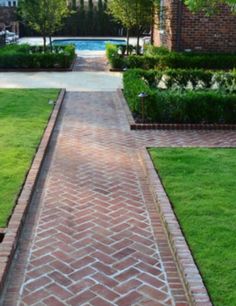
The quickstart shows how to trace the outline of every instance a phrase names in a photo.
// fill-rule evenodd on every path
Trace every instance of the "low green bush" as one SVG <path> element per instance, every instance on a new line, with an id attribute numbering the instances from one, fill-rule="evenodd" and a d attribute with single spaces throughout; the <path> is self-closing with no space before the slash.
<path id="1" fill-rule="evenodd" d="M 5 46 L 0 48 L 0 55 L 2 55 L 7 53 L 16 52 L 20 52 L 24 53 L 29 52 L 32 47 L 28 44 L 19 44 L 21 45 L 15 44 L 8 44 L 10 45 L 5 45 Z"/>
<path id="2" fill-rule="evenodd" d="M 158 47 L 151 44 L 149 44 L 144 46 L 144 54 L 148 56 L 165 55 L 170 53 L 170 52 L 167 47 L 162 46 Z"/>
<path id="3" fill-rule="evenodd" d="M 128 53 L 129 55 L 133 53 L 135 50 L 136 52 L 136 47 L 132 45 L 129 44 L 128 46 L 125 44 L 119 44 L 117 45 L 118 49 L 118 53 L 122 55 L 123 57 L 127 54 L 127 50 L 128 48 Z"/>
<path id="4" fill-rule="evenodd" d="M 119 46 L 117 45 L 111 44 L 107 44 L 106 47 L 106 55 L 110 64 L 113 70 L 114 69 L 123 69 L 125 66 L 124 57 L 120 54 L 119 53 Z"/>
<path id="5" fill-rule="evenodd" d="M 170 68 L 175 69 L 205 69 L 224 70 L 228 70 L 236 68 L 236 54 L 205 54 L 193 53 L 173 52 L 169 52 L 162 48 L 153 47 L 148 47 L 148 48 L 144 55 L 130 55 L 126 57 L 122 55 L 118 48 L 107 45 L 107 53 L 108 59 L 110 63 L 113 68 L 124 68 L 124 67 L 132 69 L 134 68 L 151 69 L 157 68 L 162 69 Z M 112 53 L 112 57 L 110 56 Z"/>
<path id="6" fill-rule="evenodd" d="M 230 93 L 236 93 L 236 70 L 229 72 L 220 72 L 204 70 L 188 69 L 174 69 L 158 70 L 154 70 L 132 69 L 127 72 L 126 75 L 130 75 L 130 78 L 136 79 L 138 78 L 147 83 L 148 86 L 152 88 L 171 89 L 180 89 L 184 90 L 187 89 L 191 90 L 206 89 L 219 90 Z"/>
<path id="7" fill-rule="evenodd" d="M 212 69 L 225 70 L 232 69 L 236 67 L 236 54 L 208 54 L 186 53 L 182 53 L 172 52 L 168 55 L 162 56 L 161 61 L 161 66 L 163 67 L 176 68 L 191 69 L 195 68 L 200 69 Z"/>
<path id="8" fill-rule="evenodd" d="M 191 90 L 180 88 L 159 89 L 154 86 L 151 86 L 150 83 L 155 83 L 156 77 L 160 80 L 163 75 L 169 72 L 159 72 L 151 71 L 145 72 L 136 68 L 136 70 L 128 71 L 124 74 L 124 93 L 130 108 L 133 113 L 141 114 L 141 104 L 138 96 L 140 92 L 146 92 L 148 95 L 145 102 L 145 116 L 149 121 L 161 123 L 225 123 L 232 124 L 236 123 L 236 93 L 229 90 L 205 89 Z"/>
<path id="9" fill-rule="evenodd" d="M 123 59 L 128 69 L 129 68 L 137 68 L 148 69 L 159 68 L 164 69 L 168 68 L 177 69 L 210 69 L 227 70 L 232 69 L 236 67 L 236 55 L 203 55 L 205 54 L 199 55 L 192 55 L 181 53 L 176 53 L 172 52 L 164 55 L 158 55 L 154 56 L 146 55 L 143 56 L 133 55 Z"/>
<path id="10" fill-rule="evenodd" d="M 10 45 L 0 49 L 0 68 L 8 69 L 27 68 L 25 69 L 36 68 L 40 69 L 47 68 L 45 69 L 54 68 L 69 68 L 75 56 L 75 47 L 70 45 L 62 47 L 54 47 L 51 53 L 48 48 L 44 53 L 42 47 L 25 45 Z"/>

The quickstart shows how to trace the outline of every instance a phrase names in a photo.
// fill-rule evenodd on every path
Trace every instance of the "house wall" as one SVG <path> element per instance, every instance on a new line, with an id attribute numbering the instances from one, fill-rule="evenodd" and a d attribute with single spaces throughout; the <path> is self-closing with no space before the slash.
<path id="1" fill-rule="evenodd" d="M 220 13 L 214 15 L 209 17 L 201 13 L 194 14 L 187 9 L 179 0 L 164 0 L 166 13 L 165 20 L 165 30 L 162 32 L 155 27 L 154 34 L 154 43 L 158 46 L 162 45 L 166 46 L 171 50 L 175 50 L 180 51 L 189 50 L 201 52 L 213 51 L 222 52 L 236 52 L 236 16 L 230 12 L 229 8 L 225 7 L 222 8 Z"/>

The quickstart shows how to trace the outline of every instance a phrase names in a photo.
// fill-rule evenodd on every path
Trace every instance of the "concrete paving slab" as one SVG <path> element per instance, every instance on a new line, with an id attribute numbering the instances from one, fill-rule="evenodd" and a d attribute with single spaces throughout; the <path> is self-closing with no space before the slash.
<path id="1" fill-rule="evenodd" d="M 116 91 L 117 89 L 122 87 L 122 73 L 102 72 L 39 72 L 31 73 L 11 72 L 7 73 L 3 72 L 5 73 L 0 73 L 0 88 L 65 88 L 69 91 L 80 91 L 84 92 L 91 91 Z"/>

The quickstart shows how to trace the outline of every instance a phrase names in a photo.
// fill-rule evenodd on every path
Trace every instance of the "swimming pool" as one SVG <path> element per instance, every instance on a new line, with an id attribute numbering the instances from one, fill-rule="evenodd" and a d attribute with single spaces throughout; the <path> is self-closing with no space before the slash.
<path id="1" fill-rule="evenodd" d="M 53 40 L 53 44 L 56 45 L 69 45 L 74 44 L 76 47 L 76 51 L 105 51 L 107 42 L 108 43 L 117 44 L 125 44 L 126 42 L 125 40 L 107 39 L 102 40 L 88 39 L 68 39 L 62 40 L 57 39 L 59 40 Z"/>

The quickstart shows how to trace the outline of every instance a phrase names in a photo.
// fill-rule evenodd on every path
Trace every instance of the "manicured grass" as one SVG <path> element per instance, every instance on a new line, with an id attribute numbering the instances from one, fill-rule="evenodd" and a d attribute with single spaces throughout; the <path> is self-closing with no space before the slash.
<path id="1" fill-rule="evenodd" d="M 51 100 L 56 100 L 59 91 L 55 89 L 30 90 L 20 89 L 9 90 L 1 89 L 0 92 L 0 163 L 1 167 L 0 174 L 0 227 L 6 227 L 18 194 L 24 181 L 25 176 L 29 168 L 51 113 L 53 105 L 48 103 Z"/>
<path id="2" fill-rule="evenodd" d="M 236 274 L 236 149 L 210 149 L 180 148 L 153 148 L 149 150 L 155 166 L 160 176 L 174 208 L 175 212 L 201 272 L 214 304 L 218 306 L 229 306 L 236 305 L 236 290 L 235 286 Z"/>

